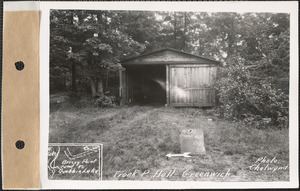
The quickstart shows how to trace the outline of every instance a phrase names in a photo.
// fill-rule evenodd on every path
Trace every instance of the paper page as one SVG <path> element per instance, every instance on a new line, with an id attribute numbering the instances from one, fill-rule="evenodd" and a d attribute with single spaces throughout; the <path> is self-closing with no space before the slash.
<path id="1" fill-rule="evenodd" d="M 39 117 L 39 155 L 40 189 L 138 189 L 253 188 L 295 188 L 299 186 L 298 177 L 298 21 L 298 4 L 293 2 L 152 2 L 64 2 L 39 2 L 40 19 L 39 24 Z M 3 82 L 10 76 L 3 72 Z"/>

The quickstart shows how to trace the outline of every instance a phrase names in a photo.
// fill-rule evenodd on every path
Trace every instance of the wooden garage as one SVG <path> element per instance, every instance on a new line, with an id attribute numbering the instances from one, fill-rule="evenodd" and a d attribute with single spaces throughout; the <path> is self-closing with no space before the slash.
<path id="1" fill-rule="evenodd" d="M 122 105 L 130 103 L 143 104 L 163 104 L 176 107 L 210 107 L 215 105 L 215 90 L 213 86 L 216 78 L 216 71 L 217 67 L 220 63 L 217 61 L 203 57 L 183 52 L 173 49 L 168 48 L 141 55 L 125 60 L 121 62 L 122 68 L 120 71 L 120 104 Z"/>

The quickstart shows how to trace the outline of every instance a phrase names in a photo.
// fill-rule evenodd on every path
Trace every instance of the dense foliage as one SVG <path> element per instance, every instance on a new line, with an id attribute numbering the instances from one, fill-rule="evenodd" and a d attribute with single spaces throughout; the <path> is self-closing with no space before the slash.
<path id="1" fill-rule="evenodd" d="M 219 92 L 219 114 L 228 119 L 240 120 L 253 124 L 258 127 L 263 127 L 275 125 L 281 127 L 288 127 L 289 85 L 289 22 L 288 15 L 282 14 L 252 14 L 250 15 L 244 15 L 245 19 L 241 21 L 243 29 L 238 31 L 240 36 L 244 38 L 240 45 L 239 51 L 225 60 L 226 65 L 220 69 L 219 78 L 216 85 Z"/>
<path id="2" fill-rule="evenodd" d="M 289 15 L 280 13 L 210 13 L 176 12 L 127 11 L 61 10 L 52 10 L 50 20 L 51 27 L 50 40 L 50 83 L 51 93 L 62 91 L 71 91 L 76 94 L 88 93 L 99 106 L 115 105 L 118 87 L 118 70 L 120 66 L 120 60 L 162 48 L 169 47 L 219 60 L 223 66 L 219 68 L 218 79 L 216 85 L 218 92 L 218 111 L 221 116 L 228 119 L 239 120 L 254 124 L 259 127 L 273 125 L 288 127 L 289 64 Z M 110 91 L 112 95 L 104 95 L 104 91 Z"/>
<path id="3" fill-rule="evenodd" d="M 218 90 L 218 113 L 223 117 L 227 119 L 237 120 L 241 120 L 248 123 L 253 124 L 257 127 L 264 127 L 272 125 L 283 127 L 288 127 L 288 95 L 282 89 L 276 89 L 276 86 L 267 81 L 261 80 L 257 80 L 257 77 L 253 76 L 246 66 L 242 62 L 224 68 L 220 73 L 221 77 L 217 80 L 216 87 Z"/>

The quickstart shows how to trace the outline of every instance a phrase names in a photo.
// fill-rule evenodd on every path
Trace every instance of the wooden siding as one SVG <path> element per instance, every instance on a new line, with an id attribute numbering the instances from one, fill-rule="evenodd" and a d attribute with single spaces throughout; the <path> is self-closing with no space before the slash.
<path id="1" fill-rule="evenodd" d="M 170 90 L 169 92 L 170 102 L 169 102 L 171 106 L 202 106 L 200 107 L 207 106 L 215 106 L 215 90 L 213 87 L 216 75 L 216 67 L 209 65 L 169 65 L 169 81 L 170 85 L 169 86 Z"/>

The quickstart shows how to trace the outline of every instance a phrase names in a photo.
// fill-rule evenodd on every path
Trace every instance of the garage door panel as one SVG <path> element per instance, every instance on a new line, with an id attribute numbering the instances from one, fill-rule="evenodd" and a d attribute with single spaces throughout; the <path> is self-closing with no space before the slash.
<path id="1" fill-rule="evenodd" d="M 170 104 L 174 106 L 214 106 L 215 103 L 214 98 L 214 88 L 213 88 L 215 68 L 209 66 L 189 67 L 184 65 L 181 67 L 178 66 L 174 67 L 170 66 Z"/>

